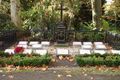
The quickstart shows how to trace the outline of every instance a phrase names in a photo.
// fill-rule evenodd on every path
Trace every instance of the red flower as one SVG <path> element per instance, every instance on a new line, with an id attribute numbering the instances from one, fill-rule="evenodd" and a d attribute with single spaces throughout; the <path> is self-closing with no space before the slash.
<path id="1" fill-rule="evenodd" d="M 16 47 L 14 51 L 16 53 L 22 53 L 24 50 L 24 48 L 22 47 Z"/>

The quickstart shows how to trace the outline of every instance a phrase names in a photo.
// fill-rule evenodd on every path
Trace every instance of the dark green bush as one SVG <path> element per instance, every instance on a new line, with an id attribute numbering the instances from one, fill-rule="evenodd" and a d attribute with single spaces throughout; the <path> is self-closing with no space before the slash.
<path id="1" fill-rule="evenodd" d="M 32 58 L 28 57 L 23 57 L 25 58 L 19 61 L 14 61 L 14 65 L 17 66 L 36 66 L 49 65 L 50 63 L 51 58 L 49 57 L 36 57 Z"/>
<path id="2" fill-rule="evenodd" d="M 0 60 L 0 65 L 5 66 L 6 64 L 9 65 L 22 66 L 36 66 L 49 65 L 51 60 L 50 56 L 51 55 L 47 54 L 43 56 L 41 56 L 36 54 L 32 54 L 31 53 L 32 57 L 30 56 L 26 56 L 29 54 L 15 54 L 15 55 L 8 57 L 1 57 Z"/>
<path id="3" fill-rule="evenodd" d="M 40 55 L 38 54 L 33 53 L 31 54 L 19 53 L 15 54 L 14 56 L 26 57 L 27 56 L 39 56 L 40 58 Z"/>
<path id="4" fill-rule="evenodd" d="M 1 52 L 0 53 L 0 57 L 9 57 L 11 55 L 9 53 Z"/>
<path id="5" fill-rule="evenodd" d="M 101 55 L 99 54 L 93 54 L 91 55 L 87 56 L 89 55 L 81 56 L 79 55 L 75 56 L 77 64 L 82 67 L 87 65 L 92 66 L 96 66 L 105 65 L 110 67 L 113 66 L 120 66 L 120 56 L 118 55 L 114 55 L 112 56 L 108 54 Z"/>
<path id="6" fill-rule="evenodd" d="M 5 66 L 7 63 L 7 65 L 11 65 L 13 62 L 8 58 L 3 58 L 1 59 L 0 60 L 0 65 Z"/>

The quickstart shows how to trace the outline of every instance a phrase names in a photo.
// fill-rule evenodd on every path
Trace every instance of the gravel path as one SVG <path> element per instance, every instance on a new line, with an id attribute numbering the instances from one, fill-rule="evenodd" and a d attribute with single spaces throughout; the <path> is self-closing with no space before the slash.
<path id="1" fill-rule="evenodd" d="M 63 71 L 44 71 L 42 72 L 21 72 L 7 73 L 0 73 L 0 80 L 120 80 L 120 75 L 99 75 L 93 74 L 95 75 L 91 74 L 92 75 L 87 74 L 83 74 L 72 72 L 70 73 L 66 71 L 67 72 Z"/>

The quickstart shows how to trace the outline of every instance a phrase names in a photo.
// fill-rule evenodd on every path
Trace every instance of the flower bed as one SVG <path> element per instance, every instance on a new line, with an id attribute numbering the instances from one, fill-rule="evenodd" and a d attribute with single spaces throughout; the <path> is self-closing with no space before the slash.
<path id="1" fill-rule="evenodd" d="M 88 66 L 86 65 L 91 66 L 96 66 L 105 65 L 111 67 L 120 66 L 120 55 L 118 54 L 113 54 L 115 55 L 111 54 L 107 54 L 107 53 L 102 55 L 97 53 L 93 54 L 90 55 L 88 54 L 82 55 L 76 55 L 75 59 L 76 59 L 77 64 L 82 67 L 84 66 Z"/>
<path id="2" fill-rule="evenodd" d="M 26 54 L 20 53 L 12 55 L 8 54 L 9 53 L 0 52 L 0 66 L 4 67 L 6 65 L 23 66 L 36 66 L 49 65 L 51 61 L 51 59 L 50 55 L 47 54 L 42 56 L 37 54 L 31 53 L 33 54 Z"/>

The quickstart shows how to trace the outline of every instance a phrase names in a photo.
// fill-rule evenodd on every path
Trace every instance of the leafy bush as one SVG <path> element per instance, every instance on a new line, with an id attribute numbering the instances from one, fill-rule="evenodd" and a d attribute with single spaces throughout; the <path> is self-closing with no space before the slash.
<path id="1" fill-rule="evenodd" d="M 18 53 L 20 54 L 16 54 L 10 57 L 1 57 L 0 61 L 0 65 L 5 66 L 6 64 L 9 65 L 22 66 L 36 66 L 49 65 L 51 60 L 50 56 L 51 55 L 47 54 L 43 56 L 38 55 L 34 54 L 30 54 L 33 56 L 31 57 L 32 56 L 28 56 L 28 54 L 22 54 Z"/>
<path id="2" fill-rule="evenodd" d="M 51 58 L 49 57 L 36 57 L 32 58 L 28 57 L 24 57 L 23 59 L 18 61 L 14 61 L 14 65 L 17 66 L 36 66 L 49 65 L 50 63 Z"/>
<path id="3" fill-rule="evenodd" d="M 11 62 L 10 58 L 4 58 L 6 57 L 0 59 L 0 65 L 5 66 L 7 63 L 7 65 L 11 65 L 12 64 L 12 60 Z"/>
<path id="4" fill-rule="evenodd" d="M 0 57 L 9 57 L 10 55 L 10 54 L 3 52 L 0 51 Z"/>
<path id="5" fill-rule="evenodd" d="M 116 54 L 117 55 L 111 55 L 107 54 L 101 55 L 96 53 L 97 54 L 87 55 L 89 54 L 85 55 L 82 56 L 78 55 L 75 57 L 76 59 L 77 64 L 82 67 L 87 65 L 92 66 L 98 66 L 102 65 L 111 66 L 109 67 L 114 66 L 120 66 L 120 55 Z"/>

